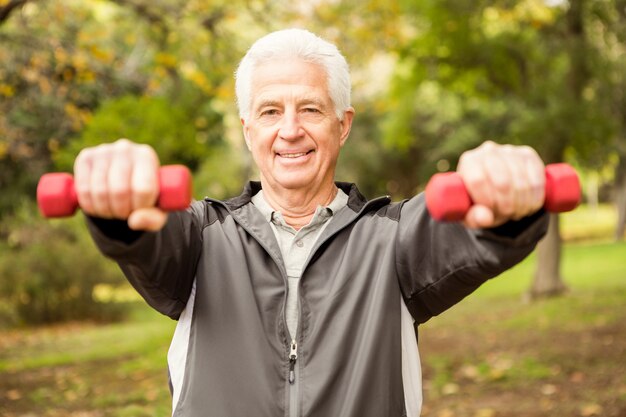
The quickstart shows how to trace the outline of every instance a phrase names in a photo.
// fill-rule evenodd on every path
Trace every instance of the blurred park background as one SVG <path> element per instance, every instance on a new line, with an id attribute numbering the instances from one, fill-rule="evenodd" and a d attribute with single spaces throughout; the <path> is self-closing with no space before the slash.
<path id="1" fill-rule="evenodd" d="M 47 171 L 69 171 L 80 148 L 125 137 L 155 146 L 163 163 L 184 163 L 194 171 L 194 195 L 221 198 L 238 194 L 245 180 L 256 175 L 242 140 L 234 99 L 233 70 L 253 40 L 272 30 L 294 26 L 308 28 L 338 45 L 352 66 L 355 125 L 340 162 L 338 179 L 357 182 L 368 198 L 387 193 L 400 200 L 421 191 L 432 173 L 454 169 L 460 153 L 487 140 L 533 146 L 547 162 L 568 161 L 580 171 L 584 203 L 573 212 L 553 217 L 549 234 L 531 258 L 485 286 L 467 300 L 419 329 L 424 375 L 425 417 L 626 416 L 626 246 L 623 242 L 626 218 L 626 0 L 299 0 L 212 0 L 0 0 L 0 415 L 4 417 L 102 416 L 167 416 L 171 413 L 165 358 L 174 323 L 143 305 L 113 264 L 97 254 L 80 217 L 50 221 L 42 220 L 34 203 L 37 180 Z"/>

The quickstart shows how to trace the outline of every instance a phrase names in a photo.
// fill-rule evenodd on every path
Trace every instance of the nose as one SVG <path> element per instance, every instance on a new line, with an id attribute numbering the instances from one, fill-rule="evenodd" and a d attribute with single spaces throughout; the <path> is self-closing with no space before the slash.
<path id="1" fill-rule="evenodd" d="M 282 139 L 287 140 L 293 140 L 301 138 L 305 134 L 298 115 L 296 111 L 286 111 L 283 116 L 280 125 L 278 134 Z"/>

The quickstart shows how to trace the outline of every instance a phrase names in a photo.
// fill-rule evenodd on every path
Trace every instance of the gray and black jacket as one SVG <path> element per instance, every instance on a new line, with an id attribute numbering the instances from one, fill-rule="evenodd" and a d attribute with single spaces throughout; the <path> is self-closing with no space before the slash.
<path id="1" fill-rule="evenodd" d="M 101 251 L 118 262 L 131 283 L 154 309 L 179 321 L 168 359 L 173 388 L 175 417 L 273 417 L 284 416 L 321 417 L 394 417 L 418 415 L 421 404 L 421 378 L 414 326 L 448 309 L 486 281 L 522 260 L 531 252 L 546 230 L 547 216 L 543 213 L 487 231 L 470 231 L 457 224 L 435 223 L 426 212 L 423 195 L 392 204 L 388 196 L 367 201 L 352 184 L 336 183 L 349 195 L 348 207 L 337 212 L 314 246 L 300 280 L 298 337 L 293 346 L 284 317 L 287 287 L 287 277 L 281 253 L 270 225 L 249 200 L 260 188 L 260 183 L 250 182 L 240 196 L 226 201 L 206 200 L 193 203 L 187 211 L 170 214 L 166 227 L 158 233 L 134 233 L 121 222 L 89 219 L 90 229 Z"/>

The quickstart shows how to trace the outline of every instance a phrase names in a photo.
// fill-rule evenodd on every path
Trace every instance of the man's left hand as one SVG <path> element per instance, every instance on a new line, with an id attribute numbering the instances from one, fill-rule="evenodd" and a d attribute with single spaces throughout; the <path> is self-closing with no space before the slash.
<path id="1" fill-rule="evenodd" d="M 545 165 L 535 150 L 527 146 L 502 145 L 487 141 L 475 149 L 462 153 L 457 170 L 461 177 L 474 204 L 468 212 L 463 222 L 468 228 L 489 228 L 498 226 L 510 220 L 518 220 L 534 213 L 543 206 L 545 197 Z"/>

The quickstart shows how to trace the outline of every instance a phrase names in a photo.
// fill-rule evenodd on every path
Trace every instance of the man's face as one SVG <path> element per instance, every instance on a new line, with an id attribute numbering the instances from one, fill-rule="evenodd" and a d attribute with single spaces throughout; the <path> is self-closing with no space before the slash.
<path id="1" fill-rule="evenodd" d="M 354 112 L 352 107 L 345 112 L 343 121 L 339 120 L 335 112 L 335 108 L 329 95 L 325 72 L 319 65 L 298 60 L 268 62 L 258 66 L 253 74 L 251 93 L 251 110 L 248 122 L 242 121 L 246 142 L 260 171 L 262 182 L 275 189 L 288 190 L 318 189 L 334 179 L 334 171 L 340 149 L 348 137 Z"/>

